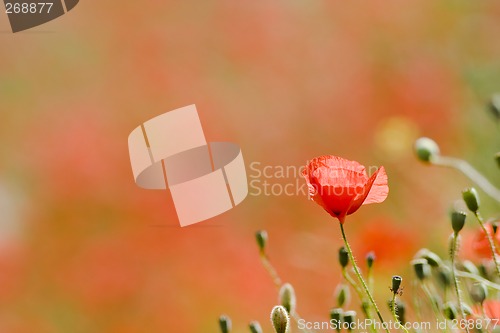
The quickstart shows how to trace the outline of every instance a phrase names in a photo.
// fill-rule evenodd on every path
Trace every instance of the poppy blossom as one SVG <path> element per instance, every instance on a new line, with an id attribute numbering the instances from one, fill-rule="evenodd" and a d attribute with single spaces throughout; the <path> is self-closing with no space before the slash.
<path id="1" fill-rule="evenodd" d="M 309 192 L 309 197 L 321 206 L 332 216 L 339 219 L 340 223 L 344 223 L 345 217 L 357 211 L 363 204 L 379 203 L 385 200 L 389 191 L 387 177 L 384 167 L 380 167 L 371 177 L 368 177 L 364 166 L 355 161 L 351 161 L 338 157 L 329 155 L 325 155 L 313 159 L 308 163 L 302 173 L 306 180 Z"/>
<path id="2" fill-rule="evenodd" d="M 477 255 L 483 258 L 491 258 L 492 253 L 490 247 L 488 239 L 486 235 L 482 229 L 479 229 L 474 239 L 473 244 L 473 249 Z M 493 235 L 493 227 L 491 223 L 485 223 L 485 228 L 488 234 L 491 236 Z M 500 243 L 500 233 L 498 230 L 492 238 L 493 238 L 496 244 Z M 496 245 L 496 250 L 498 255 L 498 245 Z"/>

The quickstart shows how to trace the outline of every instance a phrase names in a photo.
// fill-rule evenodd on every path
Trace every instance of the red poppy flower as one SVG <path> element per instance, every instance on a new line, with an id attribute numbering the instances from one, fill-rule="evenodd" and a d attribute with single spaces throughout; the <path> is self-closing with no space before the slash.
<path id="1" fill-rule="evenodd" d="M 488 300 L 483 303 L 483 306 L 486 314 L 488 318 L 493 319 L 500 319 L 500 301 L 494 300 Z"/>
<path id="2" fill-rule="evenodd" d="M 338 157 L 329 155 L 325 155 L 313 159 L 306 166 L 302 173 L 306 180 L 309 190 L 309 194 L 310 198 L 320 205 L 332 216 L 339 219 L 340 223 L 344 223 L 345 217 L 355 212 L 364 204 L 379 203 L 385 200 L 389 191 L 385 169 L 381 167 L 369 178 L 364 166 L 355 161 L 351 161 Z"/>
<path id="3" fill-rule="evenodd" d="M 476 253 L 478 255 L 483 258 L 491 258 L 492 255 L 488 239 L 486 235 L 482 229 L 479 229 L 474 239 L 473 244 L 473 249 Z M 500 231 L 497 231 L 494 238 L 497 252 L 497 254 L 499 250 L 498 245 L 500 242 Z M 493 234 L 493 227 L 491 223 L 486 223 L 485 228 L 488 234 L 491 235 Z"/>

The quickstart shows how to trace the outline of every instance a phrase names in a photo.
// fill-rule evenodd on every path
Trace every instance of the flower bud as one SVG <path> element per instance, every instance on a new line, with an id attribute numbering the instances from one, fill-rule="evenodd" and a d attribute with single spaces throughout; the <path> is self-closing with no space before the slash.
<path id="1" fill-rule="evenodd" d="M 344 268 L 348 265 L 349 261 L 349 258 L 347 250 L 346 251 L 345 247 L 341 247 L 339 250 L 339 262 L 342 268 Z"/>
<path id="2" fill-rule="evenodd" d="M 392 286 L 391 290 L 394 294 L 398 294 L 400 290 L 401 282 L 402 284 L 402 277 L 397 275 L 396 275 L 392 277 Z"/>
<path id="3" fill-rule="evenodd" d="M 330 310 L 330 318 L 336 328 L 336 331 L 339 332 L 341 331 L 341 323 L 343 319 L 343 310 L 340 308 L 335 308 Z"/>
<path id="4" fill-rule="evenodd" d="M 499 152 L 495 154 L 495 159 L 498 167 L 500 168 L 500 152 Z"/>
<path id="5" fill-rule="evenodd" d="M 259 230 L 261 231 L 257 231 L 255 235 L 257 244 L 261 253 L 263 253 L 265 252 L 266 244 L 267 246 L 268 236 L 267 231 L 263 230 Z"/>
<path id="6" fill-rule="evenodd" d="M 370 311 L 371 305 L 367 300 L 363 300 L 361 303 L 361 308 L 365 317 L 369 317 L 369 313 Z"/>
<path id="7" fill-rule="evenodd" d="M 458 312 L 456 306 L 452 303 L 449 302 L 445 304 L 443 310 L 444 317 L 450 320 L 454 320 L 457 319 L 458 315 Z"/>
<path id="8" fill-rule="evenodd" d="M 467 214 L 465 212 L 457 211 L 452 211 L 451 213 L 451 217 L 452 227 L 455 233 L 459 233 L 462 229 L 464 226 Z"/>
<path id="9" fill-rule="evenodd" d="M 249 326 L 251 333 L 261 333 L 263 332 L 261 327 L 259 323 L 260 322 L 255 321 L 251 321 L 253 322 L 250 322 Z"/>
<path id="10" fill-rule="evenodd" d="M 497 93 L 492 96 L 489 103 L 489 109 L 496 120 L 500 120 L 500 94 Z"/>
<path id="11" fill-rule="evenodd" d="M 416 259 L 412 261 L 411 260 L 411 264 L 414 268 L 415 273 L 419 280 L 421 280 L 421 281 L 430 276 L 431 272 L 430 271 L 430 267 L 426 259 Z"/>
<path id="12" fill-rule="evenodd" d="M 477 212 L 479 208 L 480 202 L 479 196 L 477 191 L 475 188 L 471 187 L 472 188 L 467 188 L 462 191 L 462 196 L 469 210 L 475 213 Z"/>
<path id="13" fill-rule="evenodd" d="M 340 284 L 336 289 L 335 293 L 335 297 L 337 301 L 337 305 L 340 309 L 341 308 L 345 305 L 347 305 L 350 301 L 350 291 L 348 286 L 344 284 Z"/>
<path id="14" fill-rule="evenodd" d="M 219 318 L 219 322 L 220 328 L 222 333 L 229 333 L 231 330 L 232 326 L 231 319 L 226 315 L 221 315 Z"/>
<path id="15" fill-rule="evenodd" d="M 435 141 L 429 138 L 423 137 L 418 139 L 417 139 L 414 145 L 414 149 L 417 156 L 421 161 L 426 162 L 430 162 L 432 158 L 432 157 L 436 156 L 440 154 L 440 150 L 439 147 Z"/>
<path id="16" fill-rule="evenodd" d="M 488 291 L 485 285 L 481 283 L 475 283 L 471 288 L 470 293 L 471 299 L 475 302 L 481 304 L 484 302 L 488 295 Z"/>
<path id="17" fill-rule="evenodd" d="M 370 270 L 373 266 L 374 262 L 376 258 L 375 253 L 372 251 L 366 255 L 366 258 L 367 266 Z"/>
<path id="18" fill-rule="evenodd" d="M 423 248 L 416 253 L 415 258 L 416 259 L 426 259 L 429 265 L 433 267 L 438 267 L 442 265 L 442 261 L 440 257 L 438 255 L 431 251 L 425 248 Z"/>
<path id="19" fill-rule="evenodd" d="M 479 275 L 479 271 L 475 264 L 469 260 L 465 260 L 461 262 L 462 269 L 467 272 L 475 275 Z"/>
<path id="20" fill-rule="evenodd" d="M 346 311 L 343 315 L 343 321 L 347 324 L 348 330 L 349 332 L 356 327 L 355 326 L 356 316 L 356 312 L 354 311 Z"/>
<path id="21" fill-rule="evenodd" d="M 438 275 L 438 280 L 443 288 L 446 289 L 450 287 L 452 282 L 452 277 L 451 270 L 446 266 L 440 266 L 438 269 L 437 273 Z"/>
<path id="22" fill-rule="evenodd" d="M 286 333 L 289 329 L 290 324 L 290 320 L 289 315 L 286 309 L 282 306 L 276 306 L 272 309 L 271 314 L 271 321 L 274 329 L 276 333 Z"/>
<path id="23" fill-rule="evenodd" d="M 295 312 L 296 304 L 296 298 L 293 286 L 288 283 L 284 283 L 280 289 L 279 295 L 279 299 L 282 306 L 286 309 L 289 314 L 291 314 Z"/>

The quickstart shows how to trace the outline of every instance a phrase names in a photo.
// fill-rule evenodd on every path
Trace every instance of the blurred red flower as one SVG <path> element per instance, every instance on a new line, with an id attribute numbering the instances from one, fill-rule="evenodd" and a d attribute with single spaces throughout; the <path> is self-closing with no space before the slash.
<path id="1" fill-rule="evenodd" d="M 488 300 L 490 301 L 485 301 L 483 304 L 485 313 L 488 318 L 493 319 L 500 319 L 500 301 L 496 300 Z"/>
<path id="2" fill-rule="evenodd" d="M 308 163 L 302 173 L 306 180 L 309 190 L 309 194 L 310 198 L 320 205 L 332 216 L 339 219 L 340 223 L 344 223 L 345 217 L 355 212 L 364 204 L 379 203 L 385 200 L 389 191 L 387 177 L 384 167 L 379 167 L 372 176 L 368 177 L 365 167 L 357 162 L 330 155 L 325 155 L 313 159 Z"/>
<path id="3" fill-rule="evenodd" d="M 488 240 L 483 230 L 480 228 L 474 239 L 472 244 L 473 248 L 476 254 L 484 258 L 491 258 L 492 255 Z M 500 232 L 496 231 L 494 239 L 495 243 L 497 252 L 498 254 L 498 245 L 500 242 Z M 486 230 L 489 235 L 493 235 L 493 227 L 491 223 L 486 223 L 485 226 Z"/>

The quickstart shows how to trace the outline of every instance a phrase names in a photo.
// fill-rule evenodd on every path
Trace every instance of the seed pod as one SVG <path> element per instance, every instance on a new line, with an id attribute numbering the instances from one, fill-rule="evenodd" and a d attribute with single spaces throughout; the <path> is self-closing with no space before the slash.
<path id="1" fill-rule="evenodd" d="M 341 247 L 338 254 L 339 256 L 339 262 L 342 268 L 344 268 L 348 265 L 349 261 L 349 258 L 347 250 L 346 251 L 345 247 Z"/>
<path id="2" fill-rule="evenodd" d="M 488 291 L 485 285 L 481 283 L 476 283 L 471 287 L 470 294 L 470 295 L 473 301 L 477 303 L 482 305 L 485 300 L 488 296 Z"/>
<path id="3" fill-rule="evenodd" d="M 392 277 L 392 287 L 391 289 L 394 294 L 398 294 L 400 290 L 400 288 L 402 281 L 402 277 L 397 275 L 396 275 Z"/>
<path id="4" fill-rule="evenodd" d="M 344 284 L 340 284 L 336 289 L 334 294 L 337 301 L 337 306 L 340 308 L 345 307 L 343 306 L 349 304 L 350 300 L 350 291 L 348 286 Z"/>
<path id="5" fill-rule="evenodd" d="M 366 255 L 367 268 L 368 267 L 369 269 L 373 267 L 374 262 L 376 258 L 375 253 L 372 251 Z"/>
<path id="6" fill-rule="evenodd" d="M 265 252 L 266 244 L 267 246 L 268 236 L 267 231 L 263 230 L 259 230 L 261 231 L 257 231 L 255 235 L 257 244 L 261 253 L 263 253 Z"/>
<path id="7" fill-rule="evenodd" d="M 263 333 L 262 329 L 259 323 L 260 322 L 255 321 L 251 321 L 253 322 L 250 322 L 249 326 L 251 333 Z"/>
<path id="8" fill-rule="evenodd" d="M 430 267 L 426 259 L 416 259 L 412 261 L 411 262 L 411 263 L 414 268 L 415 273 L 419 280 L 423 281 L 425 279 L 430 276 L 431 272 L 430 271 Z"/>
<path id="9" fill-rule="evenodd" d="M 335 308 L 330 310 L 330 318 L 333 323 L 335 326 L 337 332 L 340 332 L 341 330 L 341 325 L 343 318 L 343 310 L 340 308 Z"/>
<path id="10" fill-rule="evenodd" d="M 226 315 L 221 315 L 219 318 L 219 323 L 221 331 L 221 333 L 229 333 L 231 330 L 232 326 L 231 319 Z"/>
<path id="11" fill-rule="evenodd" d="M 452 227 L 455 233 L 459 233 L 461 231 L 465 224 L 466 216 L 467 216 L 465 212 L 457 211 L 452 211 L 451 214 L 451 219 Z"/>

